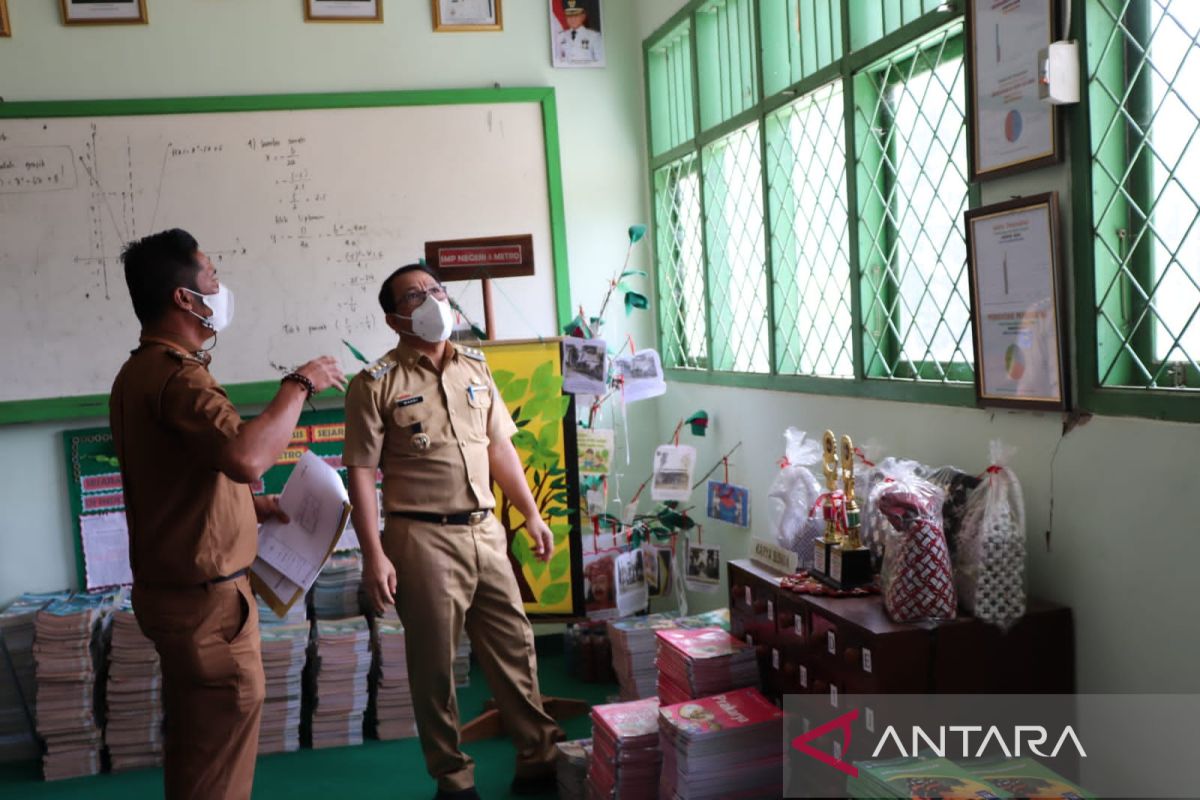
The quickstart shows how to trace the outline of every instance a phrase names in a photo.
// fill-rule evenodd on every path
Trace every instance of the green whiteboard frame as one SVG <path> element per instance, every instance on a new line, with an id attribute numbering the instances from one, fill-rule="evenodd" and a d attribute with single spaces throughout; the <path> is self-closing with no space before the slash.
<path id="1" fill-rule="evenodd" d="M 551 87 L 419 90 L 351 93 L 313 93 L 190 98 L 20 102 L 0 103 L 0 119 L 120 116 L 387 107 L 396 106 L 469 105 L 500 103 L 539 103 L 544 131 L 556 313 L 560 329 L 572 320 L 565 216 L 555 90 Z M 101 417 L 108 415 L 108 394 L 101 394 L 0 401 L 0 425 Z M 268 404 L 278 390 L 278 380 L 233 384 L 225 387 L 235 406 Z M 322 396 L 337 397 L 332 391 Z"/>

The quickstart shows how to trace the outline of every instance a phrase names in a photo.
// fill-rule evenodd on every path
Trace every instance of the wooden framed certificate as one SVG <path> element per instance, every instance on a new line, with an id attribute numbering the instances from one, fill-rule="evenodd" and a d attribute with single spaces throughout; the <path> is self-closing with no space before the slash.
<path id="1" fill-rule="evenodd" d="M 1064 336 L 1058 201 L 1057 193 L 1048 193 L 974 209 L 965 213 L 972 308 L 976 394 L 980 405 L 1063 411 L 1068 405 L 1069 387 Z"/>

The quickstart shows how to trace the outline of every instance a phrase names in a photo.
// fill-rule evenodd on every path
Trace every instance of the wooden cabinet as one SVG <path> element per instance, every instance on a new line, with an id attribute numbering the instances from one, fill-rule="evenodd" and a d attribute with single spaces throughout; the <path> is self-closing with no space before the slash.
<path id="1" fill-rule="evenodd" d="M 1073 628 L 1070 608 L 1031 599 L 1026 615 L 1008 631 L 966 616 L 943 623 L 898 624 L 889 620 L 879 597 L 834 598 L 797 594 L 781 589 L 779 574 L 748 560 L 731 561 L 728 568 L 732 634 L 757 646 L 765 693 L 777 699 L 785 694 L 808 693 L 1023 692 L 1074 692 Z"/>

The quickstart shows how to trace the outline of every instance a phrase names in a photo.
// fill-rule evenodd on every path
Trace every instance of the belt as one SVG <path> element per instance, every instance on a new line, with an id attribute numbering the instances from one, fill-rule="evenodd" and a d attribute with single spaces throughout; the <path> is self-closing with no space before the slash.
<path id="1" fill-rule="evenodd" d="M 450 514 L 444 514 L 398 511 L 389 512 L 389 516 L 409 519 L 418 521 L 444 525 L 476 525 L 482 523 L 491 514 L 491 510 L 478 510 L 478 511 Z"/>
<path id="2" fill-rule="evenodd" d="M 223 583 L 245 576 L 248 572 L 248 568 L 244 568 L 235 572 L 225 576 L 221 576 L 207 581 L 200 585 L 204 586 Z"/>

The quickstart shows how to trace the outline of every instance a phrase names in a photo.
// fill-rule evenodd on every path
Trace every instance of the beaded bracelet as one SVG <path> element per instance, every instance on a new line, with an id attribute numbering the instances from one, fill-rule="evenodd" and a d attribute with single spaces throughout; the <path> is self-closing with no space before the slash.
<path id="1" fill-rule="evenodd" d="M 292 372 L 281 378 L 281 383 L 289 381 L 298 383 L 306 389 L 308 397 L 311 398 L 316 392 L 316 387 L 309 378 L 298 372 Z"/>

